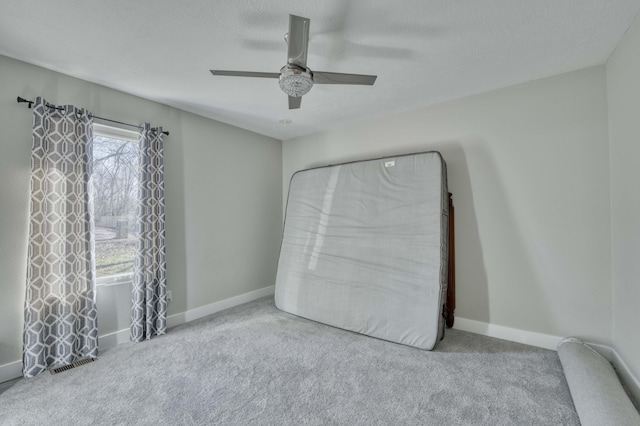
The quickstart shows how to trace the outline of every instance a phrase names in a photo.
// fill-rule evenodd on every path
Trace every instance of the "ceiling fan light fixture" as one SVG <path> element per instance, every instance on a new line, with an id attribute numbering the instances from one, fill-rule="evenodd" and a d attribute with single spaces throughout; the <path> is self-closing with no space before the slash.
<path id="1" fill-rule="evenodd" d="M 312 72 L 307 66 L 310 19 L 294 15 L 289 15 L 289 32 L 284 36 L 288 46 L 287 53 L 287 64 L 282 67 L 279 73 L 244 71 L 210 70 L 213 75 L 243 77 L 278 78 L 281 90 L 288 95 L 288 110 L 295 110 L 301 108 L 301 97 L 309 92 L 314 84 L 364 85 L 373 85 L 378 76 L 372 75 L 351 74 L 320 71 Z M 287 125 L 281 121 L 281 125 Z"/>
<path id="2" fill-rule="evenodd" d="M 310 91 L 313 86 L 313 80 L 312 75 L 309 69 L 303 69 L 290 65 L 286 65 L 281 71 L 279 82 L 280 87 L 283 92 L 292 97 L 301 97 Z"/>

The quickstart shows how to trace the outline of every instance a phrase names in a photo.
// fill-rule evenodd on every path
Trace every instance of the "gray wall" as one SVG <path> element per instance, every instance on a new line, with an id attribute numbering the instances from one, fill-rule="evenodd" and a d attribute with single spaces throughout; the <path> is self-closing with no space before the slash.
<path id="1" fill-rule="evenodd" d="M 448 164 L 449 183 L 456 208 L 457 317 L 557 336 L 577 336 L 602 344 L 611 345 L 612 311 L 611 260 L 609 198 L 609 162 L 605 68 L 600 66 L 498 90 L 427 108 L 419 109 L 283 142 L 283 187 L 287 190 L 290 177 L 296 170 L 338 162 L 420 151 L 439 150 Z"/>
<path id="2" fill-rule="evenodd" d="M 29 177 L 32 116 L 29 110 L 15 101 L 17 95 L 30 99 L 39 95 L 56 104 L 70 103 L 87 108 L 97 115 L 132 123 L 150 122 L 167 128 L 172 134 L 165 139 L 166 206 L 168 285 L 174 297 L 169 307 L 170 316 L 274 284 L 282 228 L 281 141 L 260 135 L 5 57 L 0 56 L 0 129 L 0 285 L 0 366 L 21 359 L 24 290 L 27 258 Z M 98 289 L 100 335 L 128 327 L 129 286 L 116 286 Z"/>
<path id="3" fill-rule="evenodd" d="M 640 19 L 636 19 L 634 24 L 619 45 L 607 64 L 607 75 L 609 110 L 609 122 L 611 169 L 611 205 L 612 227 L 613 278 L 613 340 L 615 349 L 635 376 L 640 381 L 640 170 Z M 640 402 L 640 394 L 635 396 Z"/>

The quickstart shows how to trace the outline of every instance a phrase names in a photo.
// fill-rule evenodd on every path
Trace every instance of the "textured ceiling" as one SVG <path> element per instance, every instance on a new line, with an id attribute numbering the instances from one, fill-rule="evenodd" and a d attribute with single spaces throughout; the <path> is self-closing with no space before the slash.
<path id="1" fill-rule="evenodd" d="M 280 139 L 287 139 L 352 122 L 405 110 L 599 64 L 606 61 L 640 9 L 640 0 L 377 0 L 365 1 L 253 0 L 223 1 L 201 0 L 184 1 L 162 0 L 0 0 L 0 54 L 130 93 Z M 319 85 L 303 97 L 301 110 L 288 110 L 286 96 L 280 91 L 277 80 L 212 76 L 208 69 L 277 72 L 286 62 L 286 46 L 282 37 L 287 30 L 289 13 L 311 19 L 308 65 L 312 70 L 379 75 L 374 86 Z M 293 121 L 285 126 L 278 122 L 284 119 Z"/>

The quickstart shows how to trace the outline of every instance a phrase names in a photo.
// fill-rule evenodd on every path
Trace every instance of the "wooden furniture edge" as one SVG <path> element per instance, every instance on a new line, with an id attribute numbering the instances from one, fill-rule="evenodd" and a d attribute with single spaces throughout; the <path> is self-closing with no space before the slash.
<path id="1" fill-rule="evenodd" d="M 454 207 L 452 199 L 452 193 L 448 193 L 449 211 L 448 223 L 449 227 L 448 238 L 448 267 L 447 290 L 444 314 L 446 326 L 451 329 L 454 324 L 455 298 L 455 242 Z"/>

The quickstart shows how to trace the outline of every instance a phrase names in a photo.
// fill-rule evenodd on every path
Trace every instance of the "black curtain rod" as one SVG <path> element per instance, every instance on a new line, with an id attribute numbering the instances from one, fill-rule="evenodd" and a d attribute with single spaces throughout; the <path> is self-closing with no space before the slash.
<path id="1" fill-rule="evenodd" d="M 139 129 L 143 129 L 143 127 L 138 125 L 127 123 L 105 118 L 92 115 L 94 119 L 95 118 L 106 121 L 119 124 L 138 128 Z M 30 110 L 35 102 L 31 101 L 18 96 L 16 101 L 19 103 L 27 103 Z M 64 110 L 64 108 L 49 104 L 45 106 L 58 110 Z M 170 131 L 163 131 L 162 133 L 168 136 Z M 151 129 L 154 130 L 156 129 Z"/>

